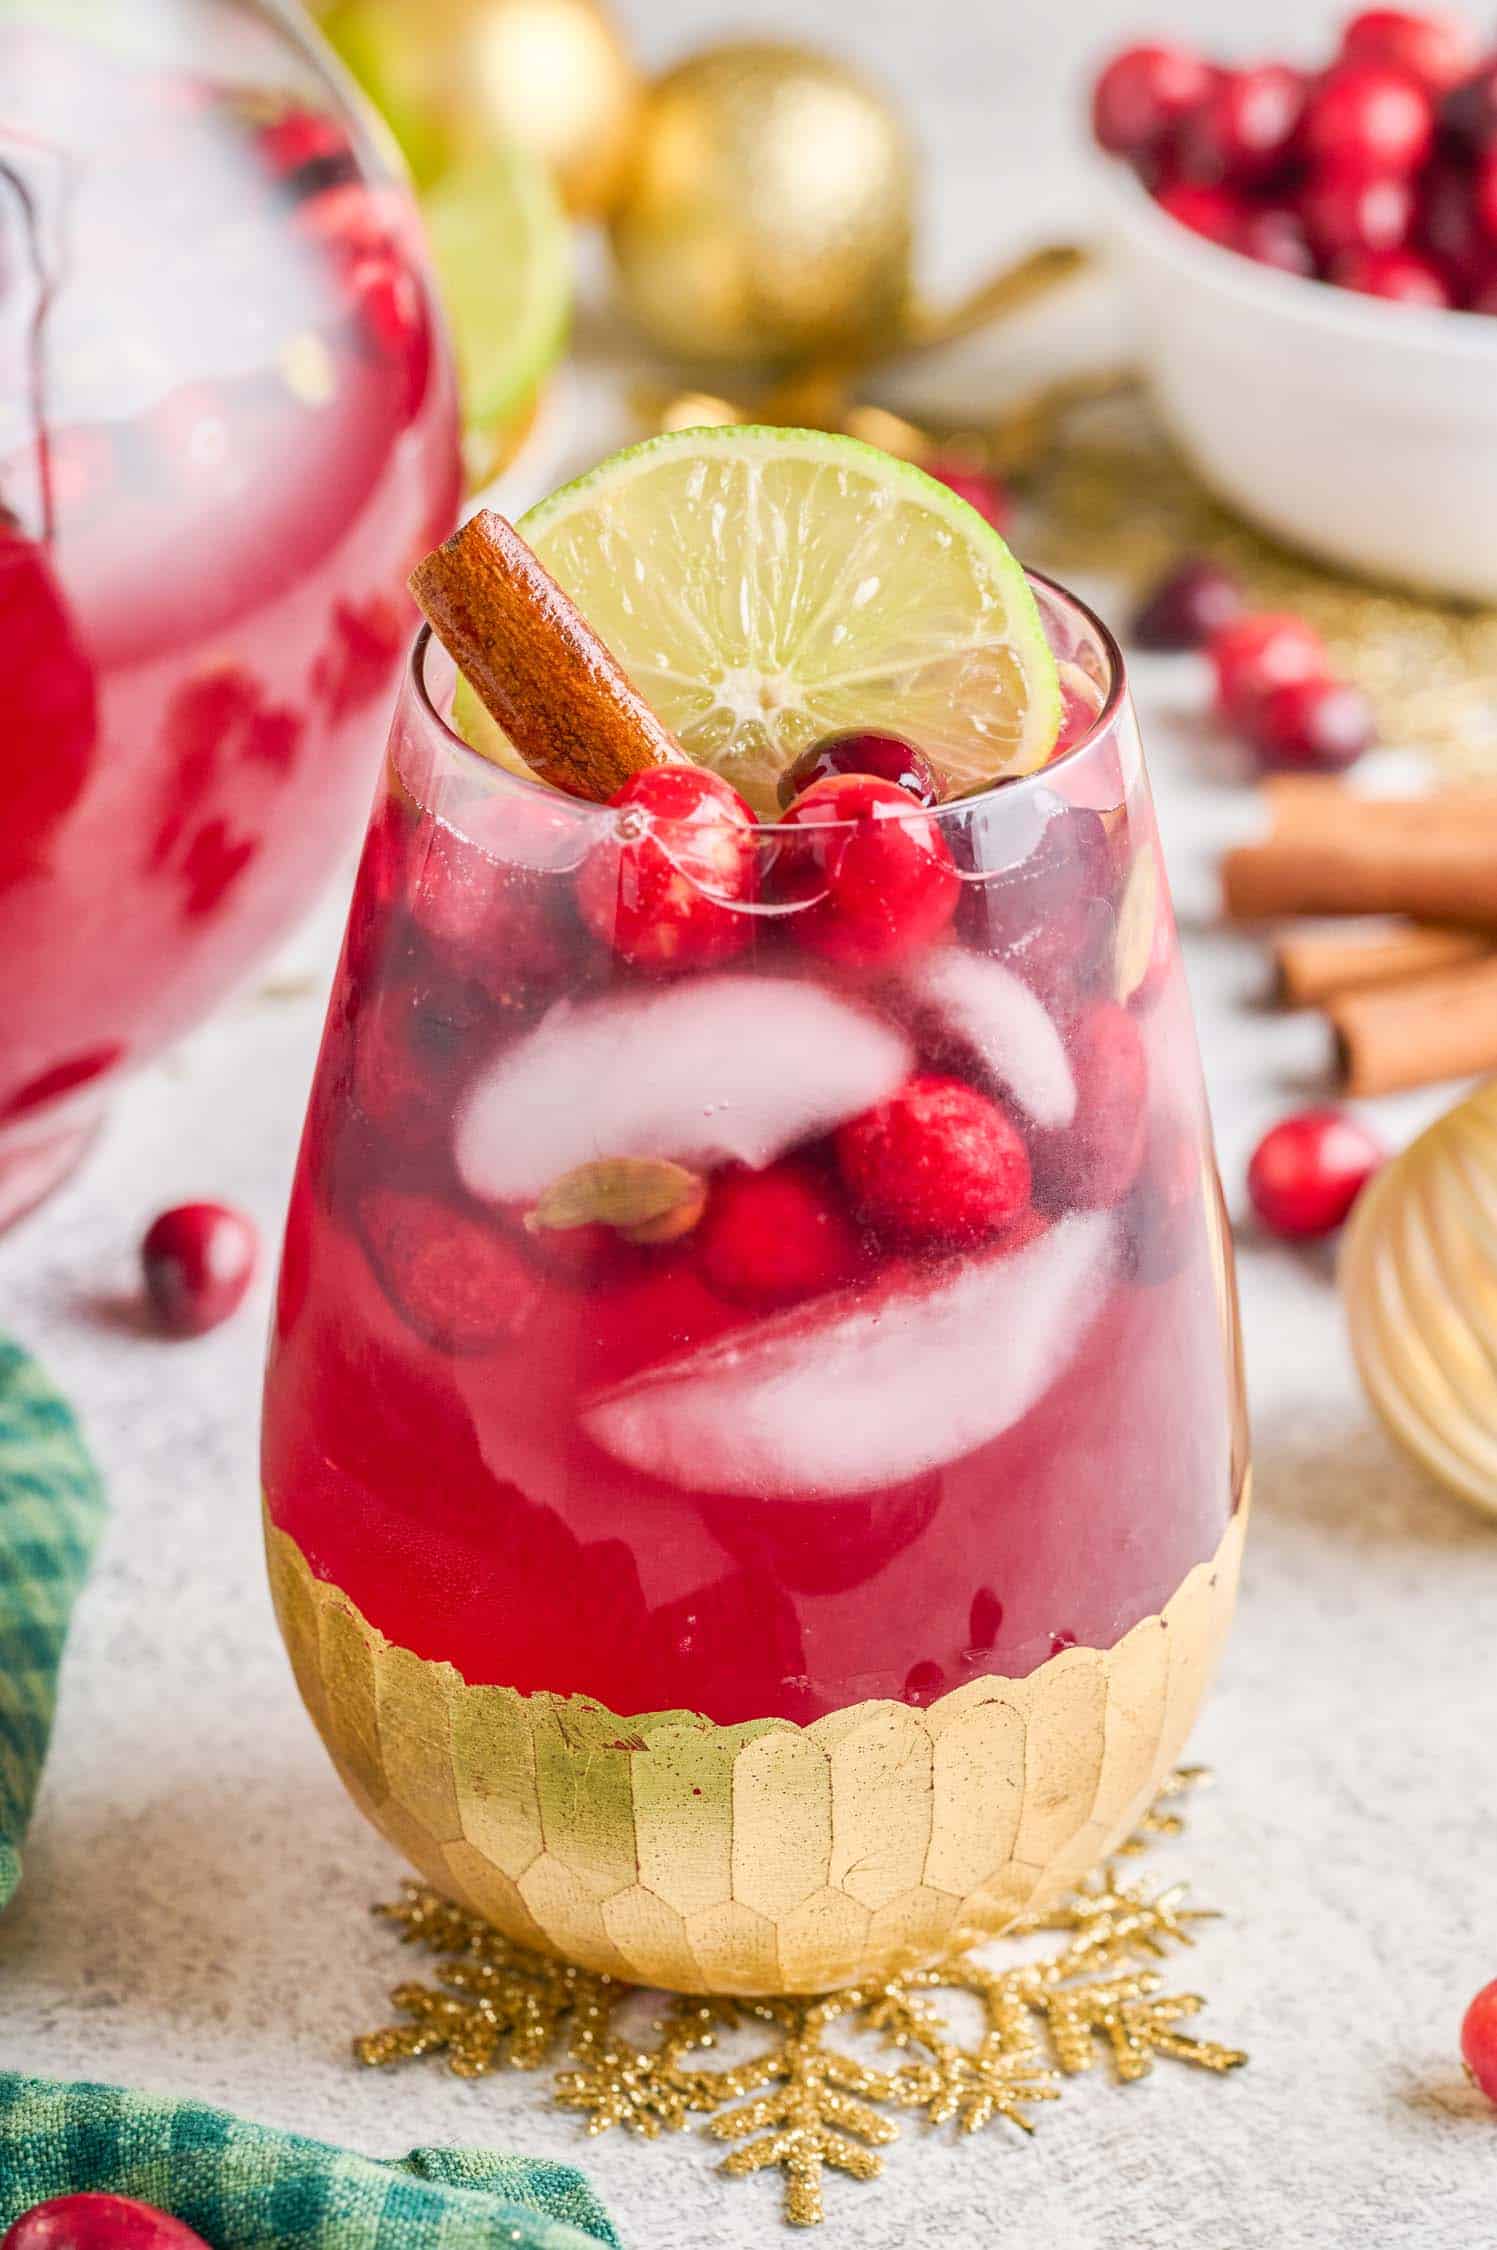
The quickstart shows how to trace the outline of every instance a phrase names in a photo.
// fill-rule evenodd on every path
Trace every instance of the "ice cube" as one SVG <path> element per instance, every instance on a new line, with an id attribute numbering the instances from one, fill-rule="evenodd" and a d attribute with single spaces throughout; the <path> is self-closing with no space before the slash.
<path id="1" fill-rule="evenodd" d="M 907 998 L 944 1038 L 956 1044 L 1009 1095 L 1035 1124 L 1045 1128 L 1065 1127 L 1075 1114 L 1076 1088 L 1060 1032 L 1042 1000 L 1022 978 L 1000 962 L 952 944 L 929 952 L 899 980 Z"/>
<path id="2" fill-rule="evenodd" d="M 731 1159 L 760 1168 L 805 1137 L 819 1135 L 890 1095 L 912 1068 L 913 1054 L 904 1033 L 822 984 L 801 979 L 725 974 L 554 1006 L 530 1034 L 479 1075 L 457 1124 L 456 1157 L 460 1174 L 475 1196 L 497 1203 L 524 1202 L 573 1167 L 606 1156 L 657 1156 L 703 1167 Z"/>
<path id="3" fill-rule="evenodd" d="M 1022 1249 L 997 1251 L 919 1277 L 906 1268 L 872 1291 L 842 1291 L 662 1364 L 588 1404 L 582 1426 L 603 1450 L 652 1477 L 698 1491 L 763 1498 L 863 1492 L 890 1486 L 944 1465 L 986 1444 L 1020 1421 L 1058 1379 L 1099 1310 L 1115 1243 L 1115 1224 L 1105 1213 L 1068 1216 Z"/>

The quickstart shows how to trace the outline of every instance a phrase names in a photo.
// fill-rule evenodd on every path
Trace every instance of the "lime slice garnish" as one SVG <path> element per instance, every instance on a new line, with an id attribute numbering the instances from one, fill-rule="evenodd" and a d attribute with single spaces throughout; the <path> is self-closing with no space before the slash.
<path id="1" fill-rule="evenodd" d="M 438 280 L 452 326 L 471 454 L 488 458 L 510 422 L 527 407 L 559 357 L 565 340 L 571 299 L 571 239 L 550 177 L 527 151 L 507 145 L 455 166 L 427 193 L 423 204 Z"/>
<path id="2" fill-rule="evenodd" d="M 918 469 L 847 437 L 776 428 L 735 427 L 672 432 L 620 453 L 532 509 L 519 524 L 525 537 L 692 759 L 721 773 L 765 816 L 778 811 L 777 778 L 812 741 L 851 730 L 891 731 L 915 742 L 938 767 L 951 794 L 1036 768 L 1053 750 L 1061 711 L 1056 669 L 1028 582 L 1003 541 L 972 508 Z M 454 716 L 474 746 L 496 755 L 498 731 L 466 694 Z"/>

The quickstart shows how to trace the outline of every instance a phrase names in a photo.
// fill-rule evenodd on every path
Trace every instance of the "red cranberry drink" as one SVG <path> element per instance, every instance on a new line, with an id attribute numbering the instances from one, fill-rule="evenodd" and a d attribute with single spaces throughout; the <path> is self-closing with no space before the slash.
<path id="1" fill-rule="evenodd" d="M 368 791 L 371 722 L 391 689 L 411 615 L 402 580 L 415 556 L 450 524 L 459 492 L 454 398 L 409 202 L 294 36 L 238 1 L 97 3 L 57 20 L 40 7 L 12 9 L 0 29 L 0 343 L 6 374 L 0 418 L 0 669 L 6 682 L 0 765 L 6 808 L 0 867 L 0 1224 L 66 1168 L 112 1071 L 150 1054 L 199 1015 L 304 906 Z"/>
<path id="2" fill-rule="evenodd" d="M 366 848 L 291 1203 L 268 1382 L 264 1464 L 276 1589 L 304 1691 L 360 1798 L 433 1878 L 529 1942 L 670 1983 L 813 1984 L 933 1943 L 909 1898 L 949 1894 L 990 1924 L 1068 1859 L 1079 1873 L 1139 1805 L 1189 1720 L 1210 1653 L 1181 1609 L 1231 1586 L 1244 1473 L 1231 1283 L 1187 999 L 1120 659 L 1108 635 L 1066 595 L 1022 575 L 993 529 L 944 487 L 847 440 L 737 430 L 685 433 L 618 458 L 526 519 L 534 550 L 675 740 L 600 806 L 518 776 L 518 755 L 464 686 L 456 708 L 481 758 L 443 724 L 453 670 L 433 640 L 418 645 Z M 464 1793 L 549 1788 L 540 1716 L 573 1713 L 603 1760 L 631 1759 L 633 1866 L 666 1763 L 638 1765 L 667 1713 L 706 1759 L 760 1736 L 828 1744 L 868 1725 L 913 1729 L 927 1749 L 965 1714 L 1003 1708 L 1009 1748 L 975 1736 L 957 1766 L 993 1864 L 946 1878 L 940 1789 L 924 1846 L 859 1936 L 759 1963 L 732 1913 L 780 1914 L 703 1876 L 713 1944 L 647 1946 L 550 1893 L 555 1865 L 601 1902 L 598 1838 L 507 1859 Z M 529 1780 L 447 1773 L 448 1717 L 419 1783 L 378 1749 L 423 1681 L 450 1699 L 452 1736 L 498 1725 Z M 1003 1792 L 1075 1734 L 1079 1779 L 1056 1787 L 1076 1816 L 1030 1848 L 1004 1829 Z M 715 1780 L 670 1764 L 680 1848 L 707 1850 Z M 356 1751 L 329 1649 L 352 1629 L 373 1735 Z M 587 726 L 594 679 L 566 698 L 537 658 L 538 695 Z M 753 1828 L 738 1776 L 732 1864 Z M 625 1819 L 600 1766 L 598 1821 Z M 899 1758 L 857 1806 L 901 1785 Z"/>

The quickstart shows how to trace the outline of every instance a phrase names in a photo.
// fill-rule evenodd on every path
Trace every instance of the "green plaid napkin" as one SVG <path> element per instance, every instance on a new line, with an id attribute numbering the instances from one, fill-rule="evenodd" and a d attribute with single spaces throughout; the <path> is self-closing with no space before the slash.
<path id="1" fill-rule="evenodd" d="M 130 2195 L 174 2214 L 217 2250 L 595 2250 L 599 2243 L 618 2250 L 618 2236 L 585 2179 L 568 2165 L 475 2151 L 419 2149 L 396 2161 L 380 2161 L 249 2122 L 205 2105 L 99 2085 L 57 2083 L 0 2072 L 0 2234 L 31 2205 L 59 2194 L 89 2190 Z"/>
<path id="2" fill-rule="evenodd" d="M 21 1877 L 20 1846 L 29 1820 L 51 1731 L 57 1674 L 73 1605 L 86 1575 L 104 1513 L 103 1489 L 72 1414 L 33 1360 L 12 1343 L 0 1338 L 0 1909 L 4 1908 Z"/>

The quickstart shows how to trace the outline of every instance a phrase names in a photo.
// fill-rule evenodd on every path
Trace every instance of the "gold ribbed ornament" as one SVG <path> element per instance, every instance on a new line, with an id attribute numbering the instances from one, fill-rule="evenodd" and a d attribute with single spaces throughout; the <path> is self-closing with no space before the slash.
<path id="1" fill-rule="evenodd" d="M 762 41 L 716 45 L 684 61 L 656 82 L 647 95 L 628 184 L 610 222 L 621 293 L 636 320 L 656 342 L 682 357 L 723 361 L 768 361 L 835 349 L 856 351 L 885 343 L 905 326 L 910 288 L 915 167 L 904 127 L 888 103 L 843 64 L 799 46 Z"/>
<path id="2" fill-rule="evenodd" d="M 1497 1083 L 1494 1078 L 1457 1105 L 1384 1168 L 1357 1201 L 1343 1251 L 1341 1280 L 1354 1354 L 1369 1398 L 1390 1432 L 1439 1482 L 1473 1504 L 1497 1516 Z"/>

